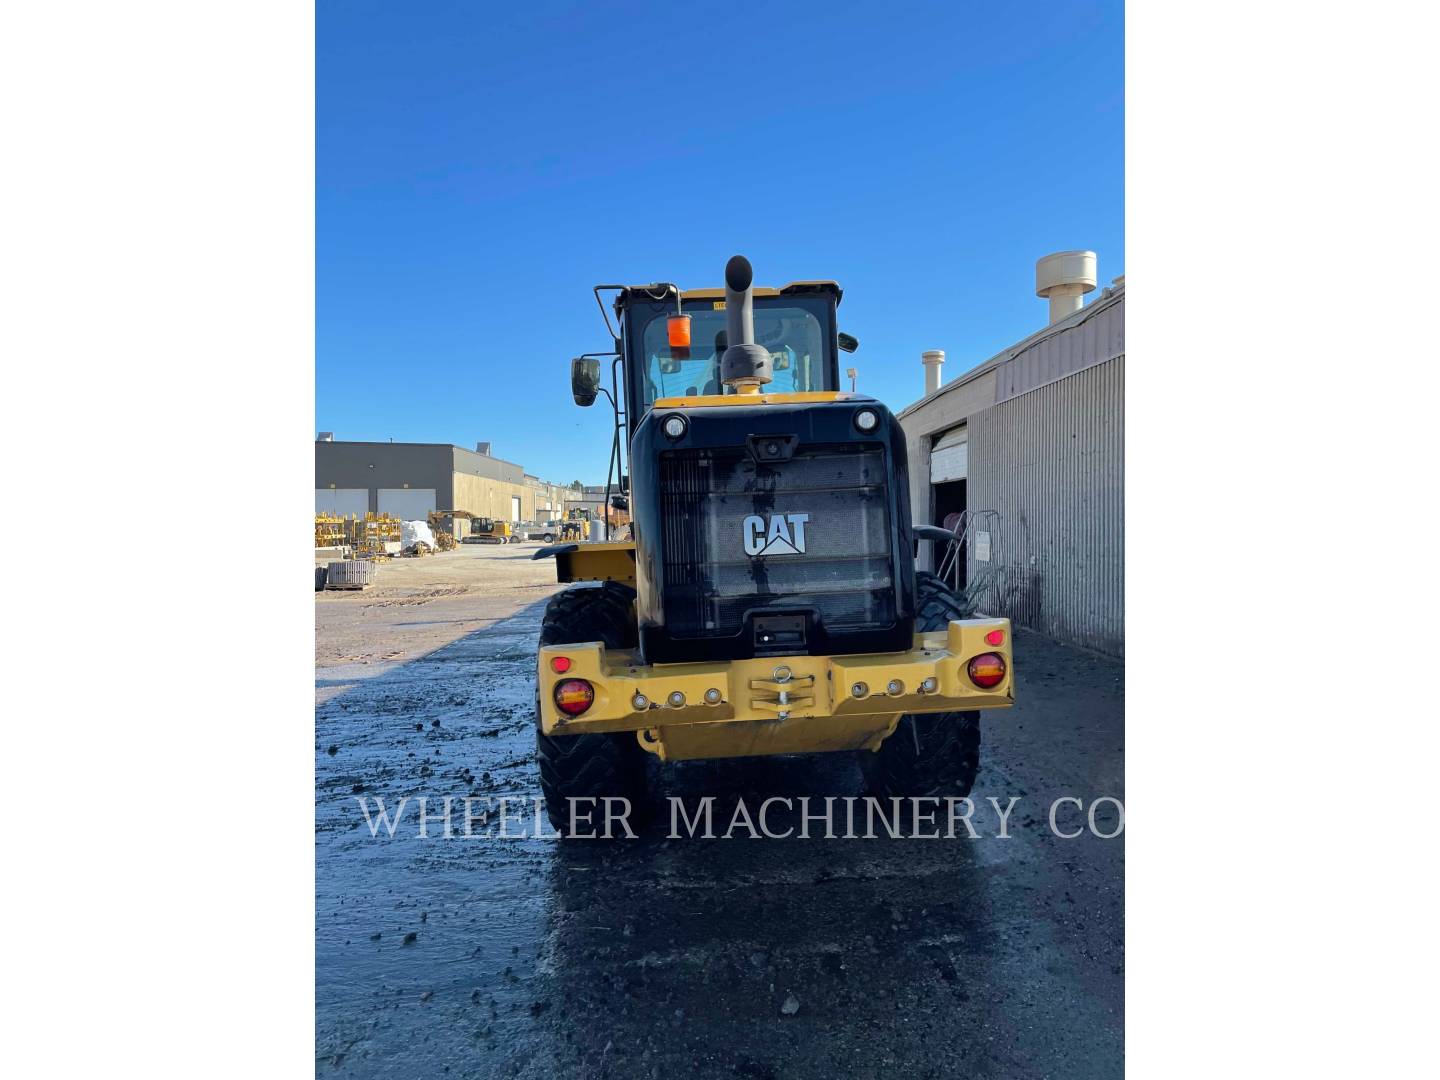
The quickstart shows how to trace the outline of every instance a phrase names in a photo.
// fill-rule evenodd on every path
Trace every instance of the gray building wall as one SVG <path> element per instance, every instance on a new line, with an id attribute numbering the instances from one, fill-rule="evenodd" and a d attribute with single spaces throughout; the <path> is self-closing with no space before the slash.
<path id="1" fill-rule="evenodd" d="M 1121 657 L 1124 652 L 1124 361 L 1122 355 L 1010 399 L 970 417 L 968 503 L 973 508 L 1000 511 L 993 525 L 977 520 L 976 528 L 992 531 L 990 562 L 977 562 L 973 542 L 968 555 L 969 580 L 983 587 L 977 597 L 981 608 L 1060 640 Z"/>
<path id="2" fill-rule="evenodd" d="M 941 434 L 963 423 L 967 429 L 968 465 L 965 504 L 970 511 L 998 510 L 998 523 L 976 521 L 973 528 L 990 532 L 991 560 L 977 562 L 973 534 L 967 552 L 968 579 L 982 609 L 1060 640 L 1119 656 L 1124 652 L 1123 565 L 1124 287 L 1121 283 L 1070 316 L 1027 337 L 901 411 L 899 419 L 907 440 L 913 520 L 936 524 L 931 481 L 931 448 Z M 932 569 L 931 544 L 921 543 L 917 564 Z"/>
<path id="3" fill-rule="evenodd" d="M 378 488 L 436 489 L 436 510 L 453 510 L 453 475 L 456 453 L 467 453 L 447 444 L 430 444 L 316 441 L 315 446 L 315 488 L 369 488 L 370 512 L 378 512 Z"/>
<path id="4" fill-rule="evenodd" d="M 525 475 L 522 466 L 500 459 L 480 454 L 457 447 L 449 447 L 453 452 L 453 468 L 455 472 L 520 485 L 525 482 Z"/>
<path id="5" fill-rule="evenodd" d="M 521 507 L 519 520 L 557 517 L 564 511 L 565 489 L 525 474 L 521 465 L 447 444 L 316 441 L 315 448 L 317 507 L 323 489 L 365 489 L 368 493 L 368 511 L 379 512 L 380 490 L 393 488 L 417 490 L 434 489 L 436 511 L 462 510 L 503 520 L 514 520 L 515 498 Z"/>
<path id="6" fill-rule="evenodd" d="M 1107 289 L 1107 294 L 1076 313 L 1021 342 L 997 358 L 994 400 L 998 403 L 1074 373 L 1088 366 L 1108 360 L 1125 352 L 1124 288 Z"/>

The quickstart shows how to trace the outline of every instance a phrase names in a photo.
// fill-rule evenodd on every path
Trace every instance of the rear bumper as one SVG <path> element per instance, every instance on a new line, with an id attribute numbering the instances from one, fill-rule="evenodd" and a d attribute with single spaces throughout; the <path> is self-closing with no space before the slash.
<path id="1" fill-rule="evenodd" d="M 539 654 L 538 677 L 541 727 L 546 734 L 635 731 L 642 745 L 666 760 L 874 748 L 894 729 L 900 715 L 1003 708 L 1014 703 L 1010 621 L 1003 619 L 972 619 L 949 623 L 947 630 L 915 635 L 913 648 L 905 652 L 861 655 L 772 657 L 715 663 L 640 665 L 631 651 L 607 650 L 598 643 L 542 647 Z M 562 714 L 553 703 L 556 683 L 573 678 L 588 680 L 594 688 L 595 703 L 579 717 Z M 999 653 L 1005 660 L 1006 676 L 998 686 L 982 690 L 967 678 L 968 660 L 983 653 Z M 551 661 L 563 656 L 571 662 L 566 673 L 556 674 Z M 984 639 L 997 630 L 1003 634 L 1002 645 L 991 645 Z M 921 689 L 927 679 L 934 679 L 934 690 Z M 898 693 L 889 693 L 890 682 L 898 682 Z M 670 704 L 677 693 L 684 702 Z"/>

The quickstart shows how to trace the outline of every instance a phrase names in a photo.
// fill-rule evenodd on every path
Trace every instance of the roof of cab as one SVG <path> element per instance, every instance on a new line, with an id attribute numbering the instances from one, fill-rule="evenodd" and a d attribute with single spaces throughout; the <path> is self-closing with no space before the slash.
<path id="1" fill-rule="evenodd" d="M 753 286 L 753 295 L 757 297 L 771 297 L 784 295 L 827 294 L 833 295 L 838 306 L 843 293 L 838 282 L 827 280 L 806 280 L 788 283 L 778 288 L 758 286 Z M 634 300 L 639 301 L 657 302 L 674 295 L 670 285 L 631 285 L 618 291 L 615 301 L 617 313 Z M 681 300 L 723 300 L 725 296 L 724 288 L 681 289 Z"/>

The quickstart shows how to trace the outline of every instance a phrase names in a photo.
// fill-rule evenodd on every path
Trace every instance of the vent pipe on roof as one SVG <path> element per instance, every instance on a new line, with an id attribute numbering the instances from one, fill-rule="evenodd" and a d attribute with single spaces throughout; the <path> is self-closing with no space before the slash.
<path id="1" fill-rule="evenodd" d="M 317 441 L 322 442 L 334 442 L 334 437 L 333 432 L 319 432 L 317 436 Z"/>
<path id="2" fill-rule="evenodd" d="M 941 350 L 928 350 L 922 353 L 922 363 L 925 368 L 925 395 L 929 396 L 939 390 L 942 381 L 941 368 L 945 360 L 945 352 Z"/>
<path id="3" fill-rule="evenodd" d="M 476 453 L 486 456 L 491 456 L 491 451 L 492 443 L 488 441 L 484 442 L 476 442 Z"/>
<path id="4" fill-rule="evenodd" d="M 1094 290 L 1097 282 L 1097 258 L 1095 252 L 1078 250 L 1054 253 L 1041 258 L 1036 262 L 1036 295 L 1049 300 L 1049 323 L 1053 324 L 1081 309 L 1083 305 L 1083 295 Z"/>

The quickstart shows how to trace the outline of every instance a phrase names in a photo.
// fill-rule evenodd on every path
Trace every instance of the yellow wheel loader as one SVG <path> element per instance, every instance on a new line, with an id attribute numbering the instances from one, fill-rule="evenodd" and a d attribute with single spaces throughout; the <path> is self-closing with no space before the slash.
<path id="1" fill-rule="evenodd" d="M 905 437 L 891 412 L 876 399 L 840 391 L 838 351 L 858 344 L 836 328 L 841 288 L 829 280 L 796 282 L 777 289 L 754 287 L 749 261 L 737 255 L 725 267 L 725 288 L 682 291 L 672 283 L 594 287 L 617 351 L 583 356 L 572 361 L 572 394 L 583 407 L 604 393 L 616 414 L 610 473 L 628 497 L 633 536 L 627 543 L 553 544 L 534 556 L 556 558 L 558 579 L 572 585 L 552 598 L 543 618 L 538 657 L 538 763 L 550 821 L 562 834 L 608 799 L 626 799 L 633 815 L 644 809 L 647 762 L 818 752 L 857 752 L 873 795 L 949 798 L 968 795 L 979 765 L 980 711 L 1013 704 L 1012 628 L 1006 619 L 970 617 L 962 600 L 940 578 L 914 570 L 914 540 L 955 538 L 939 529 L 911 525 Z M 600 359 L 610 358 L 611 388 L 601 386 Z M 601 293 L 613 292 L 614 327 Z"/>

